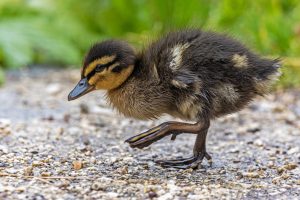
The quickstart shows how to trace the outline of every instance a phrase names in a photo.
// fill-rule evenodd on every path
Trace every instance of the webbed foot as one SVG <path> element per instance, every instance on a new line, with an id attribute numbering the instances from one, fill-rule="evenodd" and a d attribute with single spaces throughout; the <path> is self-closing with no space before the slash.
<path id="1" fill-rule="evenodd" d="M 179 159 L 171 160 L 159 160 L 155 162 L 163 167 L 169 167 L 181 169 L 190 169 L 188 168 L 197 169 L 199 165 L 199 163 L 200 165 L 205 157 L 210 165 L 211 167 L 212 163 L 212 157 L 205 151 L 203 152 L 201 152 L 197 155 L 191 156 L 193 157 Z"/>

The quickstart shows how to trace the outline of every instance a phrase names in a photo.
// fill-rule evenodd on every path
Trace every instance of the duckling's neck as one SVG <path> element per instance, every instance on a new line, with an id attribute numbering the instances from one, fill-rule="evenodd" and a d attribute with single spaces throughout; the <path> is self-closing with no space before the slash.
<path id="1" fill-rule="evenodd" d="M 153 71 L 150 66 L 141 66 L 139 61 L 137 62 L 132 73 L 124 83 L 117 88 L 108 91 L 107 94 L 108 99 L 112 106 L 118 110 L 118 111 L 126 116 L 144 120 L 147 119 L 151 119 L 159 117 L 163 113 L 165 113 L 168 106 L 167 100 L 168 102 L 169 100 L 167 97 L 163 98 L 160 96 L 162 88 L 158 83 L 159 79 L 157 71 Z"/>

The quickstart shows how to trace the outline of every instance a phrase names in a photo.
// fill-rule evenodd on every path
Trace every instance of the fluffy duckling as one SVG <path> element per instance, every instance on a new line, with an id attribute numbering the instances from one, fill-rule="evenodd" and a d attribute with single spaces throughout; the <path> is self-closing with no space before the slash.
<path id="1" fill-rule="evenodd" d="M 91 47 L 85 58 L 81 75 L 81 79 L 75 88 L 70 92 L 68 99 L 73 100 L 91 91 L 102 89 L 107 90 L 107 96 L 112 106 L 126 116 L 144 120 L 157 118 L 163 114 L 167 114 L 185 120 L 193 121 L 196 123 L 166 122 L 151 129 L 126 140 L 132 148 L 144 148 L 166 136 L 171 135 L 172 141 L 180 134 L 184 133 L 197 134 L 192 157 L 176 160 L 156 161 L 164 167 L 187 168 L 196 168 L 205 157 L 211 164 L 211 157 L 206 150 L 206 136 L 212 119 L 243 109 L 255 96 L 265 94 L 273 81 L 280 75 L 279 71 L 280 65 L 278 60 L 265 59 L 251 52 L 239 42 L 224 35 L 198 30 L 186 30 L 169 33 L 138 54 L 131 47 L 123 41 L 111 40 L 98 43 Z"/>

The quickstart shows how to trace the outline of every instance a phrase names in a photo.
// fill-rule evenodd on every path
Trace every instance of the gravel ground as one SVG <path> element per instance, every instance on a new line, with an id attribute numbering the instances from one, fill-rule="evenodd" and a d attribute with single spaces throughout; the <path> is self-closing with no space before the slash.
<path id="1" fill-rule="evenodd" d="M 128 144 L 124 143 L 125 139 L 171 118 L 166 116 L 156 121 L 138 121 L 121 116 L 107 106 L 102 92 L 95 92 L 72 102 L 67 102 L 67 95 L 79 78 L 79 70 L 41 69 L 29 69 L 21 71 L 8 72 L 6 85 L 0 89 L 0 199 L 147 199 L 151 198 L 166 199 L 300 199 L 300 91 L 295 90 L 275 93 L 264 98 L 257 98 L 249 107 L 238 113 L 221 118 L 213 122 L 208 137 L 207 147 L 214 160 L 211 168 L 206 162 L 196 170 L 164 169 L 154 163 L 154 159 L 183 157 L 191 154 L 195 136 L 187 135 L 180 135 L 175 142 L 166 138 L 143 150 L 131 149 Z"/>

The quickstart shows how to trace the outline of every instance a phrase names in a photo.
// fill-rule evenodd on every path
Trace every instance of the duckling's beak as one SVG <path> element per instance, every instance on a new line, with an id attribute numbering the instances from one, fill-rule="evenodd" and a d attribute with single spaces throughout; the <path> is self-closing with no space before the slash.
<path id="1" fill-rule="evenodd" d="M 88 82 L 87 78 L 84 78 L 80 80 L 73 90 L 69 93 L 68 97 L 68 101 L 74 100 L 94 90 L 94 86 L 90 85 Z"/>

